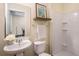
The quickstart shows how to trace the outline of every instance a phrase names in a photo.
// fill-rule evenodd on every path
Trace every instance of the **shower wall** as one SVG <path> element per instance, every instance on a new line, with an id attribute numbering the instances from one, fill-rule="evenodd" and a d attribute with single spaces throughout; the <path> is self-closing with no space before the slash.
<path id="1" fill-rule="evenodd" d="M 75 55 L 79 55 L 79 12 L 77 11 L 72 12 L 64 13 L 64 19 L 63 17 L 64 23 L 66 26 L 63 27 L 65 27 L 65 31 L 63 31 L 62 35 L 64 35 L 63 38 L 64 36 L 63 41 L 64 39 L 64 43 L 62 47 L 67 51 L 69 51 L 69 52 L 74 54 Z"/>
<path id="2" fill-rule="evenodd" d="M 73 38 L 72 40 L 73 35 L 72 37 L 73 32 L 74 31 L 72 31 L 74 26 L 73 25 L 73 21 L 74 17 L 72 13 L 63 13 L 63 15 L 62 19 L 63 19 L 61 24 L 62 26 L 61 30 L 62 28 L 61 32 L 62 30 L 62 37 L 63 35 L 62 42 L 62 49 L 63 51 L 67 51 L 71 53 L 73 53 Z"/>
<path id="3" fill-rule="evenodd" d="M 69 21 L 70 26 L 69 29 L 70 27 L 70 32 L 71 38 L 69 42 L 70 43 L 71 43 L 73 44 L 68 46 L 72 48 L 69 49 L 73 51 L 72 52 L 76 55 L 79 55 L 79 12 L 77 11 L 75 12 L 69 13 L 67 17 Z M 72 50 L 72 49 L 73 49 L 74 50 Z"/>
<path id="4" fill-rule="evenodd" d="M 74 23 L 73 25 L 73 20 L 72 19 L 75 19 L 71 13 L 55 13 L 52 18 L 53 18 L 53 25 L 52 23 L 53 27 L 51 30 L 53 33 L 52 32 L 53 37 L 52 42 L 53 52 L 52 50 L 53 55 L 54 55 L 61 52 L 62 51 L 67 51 L 73 53 L 73 39 L 72 39 L 74 32 L 73 34 Z M 72 18 L 72 17 L 73 17 L 74 18 Z"/>
<path id="5" fill-rule="evenodd" d="M 79 12 L 72 12 L 70 13 L 54 14 L 53 17 L 53 44 L 52 42 L 53 46 L 53 54 L 59 53 L 59 52 L 63 51 L 67 51 L 74 54 L 75 55 L 79 55 Z M 77 15 L 75 14 L 77 13 Z"/>
<path id="6" fill-rule="evenodd" d="M 50 35 L 52 35 L 50 37 L 52 41 L 52 54 L 54 55 L 62 51 L 67 51 L 75 55 L 79 55 L 79 42 L 78 44 L 79 40 L 79 11 L 78 13 L 79 8 L 79 4 L 55 4 L 57 5 L 53 4 L 52 4 L 51 8 L 52 6 L 52 13 L 51 11 L 52 16 L 51 17 L 52 19 L 51 24 L 51 28 L 50 33 L 51 31 Z"/>

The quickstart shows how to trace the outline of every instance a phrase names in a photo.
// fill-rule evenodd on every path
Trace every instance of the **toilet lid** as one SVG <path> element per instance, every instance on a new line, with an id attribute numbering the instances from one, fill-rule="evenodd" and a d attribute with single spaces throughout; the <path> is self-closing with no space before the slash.
<path id="1" fill-rule="evenodd" d="M 39 56 L 52 56 L 50 54 L 46 53 L 43 53 L 39 54 Z"/>

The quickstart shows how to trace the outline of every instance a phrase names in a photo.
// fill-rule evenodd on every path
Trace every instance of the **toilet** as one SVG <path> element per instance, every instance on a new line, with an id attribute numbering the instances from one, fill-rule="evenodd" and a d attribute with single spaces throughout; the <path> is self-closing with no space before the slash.
<path id="1" fill-rule="evenodd" d="M 34 44 L 34 49 L 35 53 L 39 56 L 52 56 L 50 54 L 46 53 L 45 54 L 46 45 L 46 41 L 35 41 Z"/>

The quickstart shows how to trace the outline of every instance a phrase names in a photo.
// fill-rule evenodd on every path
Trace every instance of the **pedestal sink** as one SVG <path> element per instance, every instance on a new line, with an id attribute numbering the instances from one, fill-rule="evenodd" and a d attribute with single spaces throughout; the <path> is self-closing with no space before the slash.
<path id="1" fill-rule="evenodd" d="M 31 44 L 32 44 L 30 40 L 26 39 L 27 40 L 21 40 L 23 41 L 19 43 L 15 43 L 11 45 L 5 45 L 3 49 L 6 53 L 10 54 L 17 55 L 24 52 L 24 50 L 31 46 Z"/>

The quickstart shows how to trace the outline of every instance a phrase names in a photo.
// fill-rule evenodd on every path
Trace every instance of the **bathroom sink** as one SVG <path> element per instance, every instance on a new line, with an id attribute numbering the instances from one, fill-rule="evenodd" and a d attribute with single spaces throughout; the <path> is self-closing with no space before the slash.
<path id="1" fill-rule="evenodd" d="M 3 47 L 5 48 L 3 48 L 5 52 L 7 52 L 9 54 L 16 54 L 20 52 L 22 52 L 26 49 L 32 45 L 30 44 L 32 44 L 30 40 L 26 39 L 27 40 L 23 40 L 23 41 L 19 43 L 15 43 L 11 45 L 7 45 Z"/>

